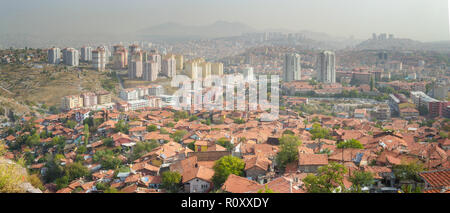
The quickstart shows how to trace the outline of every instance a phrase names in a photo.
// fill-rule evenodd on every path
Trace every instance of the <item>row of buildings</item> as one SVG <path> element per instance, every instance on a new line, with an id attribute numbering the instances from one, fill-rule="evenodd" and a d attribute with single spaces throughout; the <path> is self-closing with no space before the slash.
<path id="1" fill-rule="evenodd" d="M 71 48 L 66 48 L 61 51 L 58 47 L 54 47 L 47 50 L 48 56 L 48 64 L 57 64 L 61 63 L 61 58 L 63 64 L 70 66 L 79 66 L 80 58 L 80 53 L 77 49 Z M 93 50 L 89 47 L 83 46 L 81 49 L 81 61 L 86 62 L 90 62 L 95 70 L 102 71 L 106 70 L 106 65 L 108 62 L 107 51 L 108 51 L 106 47 L 99 47 Z"/>
<path id="2" fill-rule="evenodd" d="M 107 105 L 111 103 L 111 93 L 110 93 L 106 91 L 100 91 L 98 92 L 86 92 L 79 95 L 74 95 L 66 96 L 62 98 L 62 109 L 64 110 L 68 110 L 82 108 L 91 108 L 100 105 Z"/>
<path id="3" fill-rule="evenodd" d="M 331 51 L 324 51 L 319 54 L 317 62 L 317 80 L 324 83 L 335 83 L 336 81 L 335 55 L 335 53 Z M 301 79 L 301 56 L 296 53 L 289 53 L 285 54 L 283 70 L 283 82 L 300 81 Z"/>

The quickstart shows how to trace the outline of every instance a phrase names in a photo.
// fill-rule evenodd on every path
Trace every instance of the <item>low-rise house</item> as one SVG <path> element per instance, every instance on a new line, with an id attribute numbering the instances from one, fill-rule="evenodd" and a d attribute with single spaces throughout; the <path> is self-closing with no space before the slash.
<path id="1" fill-rule="evenodd" d="M 226 192 L 233 193 L 249 193 L 254 192 L 264 187 L 264 186 L 255 181 L 250 180 L 244 177 L 242 177 L 232 174 L 230 174 L 224 184 L 222 185 L 221 189 Z"/>
<path id="2" fill-rule="evenodd" d="M 324 166 L 328 164 L 328 158 L 327 154 L 299 154 L 299 162 L 298 166 L 300 171 L 306 173 L 316 173 L 319 167 Z"/>

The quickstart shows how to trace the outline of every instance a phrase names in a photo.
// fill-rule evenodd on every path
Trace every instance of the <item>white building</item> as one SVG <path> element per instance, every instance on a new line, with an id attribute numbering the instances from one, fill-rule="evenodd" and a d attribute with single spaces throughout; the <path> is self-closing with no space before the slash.
<path id="1" fill-rule="evenodd" d="M 158 74 L 158 65 L 156 62 L 150 61 L 146 61 L 145 63 L 144 61 L 143 72 L 143 80 L 148 81 L 153 81 L 157 80 Z"/>
<path id="2" fill-rule="evenodd" d="M 170 57 L 168 58 L 167 58 L 162 61 L 161 70 L 162 74 L 170 78 L 176 75 L 176 59 L 174 57 Z"/>
<path id="3" fill-rule="evenodd" d="M 254 78 L 253 67 L 245 67 L 243 70 L 244 79 L 248 81 L 254 80 Z"/>
<path id="4" fill-rule="evenodd" d="M 106 64 L 107 62 L 105 49 L 100 47 L 95 50 L 92 51 L 92 62 L 93 68 L 99 71 L 104 71 L 106 68 Z"/>
<path id="5" fill-rule="evenodd" d="M 148 100 L 142 99 L 138 99 L 140 100 L 134 100 L 128 101 L 128 109 L 131 110 L 136 110 L 141 109 L 146 107 L 150 107 L 150 101 Z"/>
<path id="6" fill-rule="evenodd" d="M 133 59 L 129 64 L 128 71 L 128 78 L 131 79 L 138 79 L 142 78 L 143 72 L 143 64 L 141 60 L 137 59 Z"/>
<path id="7" fill-rule="evenodd" d="M 63 54 L 63 62 L 65 65 L 72 66 L 78 66 L 79 64 L 79 55 L 78 50 L 77 50 L 73 48 L 66 48 L 62 50 Z"/>
<path id="8" fill-rule="evenodd" d="M 51 64 L 58 64 L 60 63 L 61 55 L 60 49 L 58 48 L 53 47 L 48 50 L 48 63 Z"/>
<path id="9" fill-rule="evenodd" d="M 299 54 L 293 53 L 289 53 L 285 55 L 284 64 L 283 80 L 284 82 L 288 82 L 301 80 L 301 57 Z"/>
<path id="10" fill-rule="evenodd" d="M 323 52 L 319 54 L 317 66 L 317 73 L 318 81 L 325 83 L 335 83 L 336 81 L 335 59 L 335 53 L 330 51 L 323 51 Z"/>
<path id="11" fill-rule="evenodd" d="M 88 46 L 83 46 L 81 49 L 81 60 L 85 62 L 93 61 L 92 60 L 92 48 Z"/>
<path id="12" fill-rule="evenodd" d="M 120 91 L 119 93 L 119 97 L 124 100 L 126 101 L 135 100 L 139 99 L 139 96 L 137 90 L 133 88 L 128 88 L 130 89 L 125 89 Z"/>

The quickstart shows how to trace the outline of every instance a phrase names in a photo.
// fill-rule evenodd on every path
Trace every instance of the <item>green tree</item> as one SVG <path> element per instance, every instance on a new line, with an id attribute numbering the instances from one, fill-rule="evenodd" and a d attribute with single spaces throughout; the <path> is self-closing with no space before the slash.
<path id="1" fill-rule="evenodd" d="M 187 133 L 187 131 L 185 130 L 179 130 L 175 131 L 172 135 L 171 133 L 171 138 L 176 142 L 180 142 Z"/>
<path id="2" fill-rule="evenodd" d="M 330 139 L 329 129 L 324 128 L 318 123 L 314 123 L 312 129 L 310 131 L 311 135 L 312 133 L 312 138 L 313 140 L 318 139 Z"/>
<path id="3" fill-rule="evenodd" d="M 242 176 L 245 165 L 244 161 L 240 158 L 229 155 L 221 158 L 217 161 L 215 163 L 213 167 L 213 168 L 215 172 L 213 176 L 212 180 L 216 188 L 219 188 L 226 180 L 230 174 L 234 174 L 240 176 Z"/>
<path id="4" fill-rule="evenodd" d="M 301 143 L 300 139 L 296 136 L 288 134 L 284 135 L 280 138 L 280 151 L 277 155 L 276 160 L 280 168 L 284 169 L 286 165 L 292 162 L 298 161 L 298 148 L 301 144 Z"/>
<path id="5" fill-rule="evenodd" d="M 345 166 L 333 162 L 333 163 L 329 164 L 325 166 L 319 167 L 317 175 L 310 174 L 303 179 L 305 190 L 311 193 L 329 193 L 336 192 L 339 186 L 342 190 L 345 188 L 343 183 L 344 175 L 347 171 L 347 168 Z"/>
<path id="6" fill-rule="evenodd" d="M 162 173 L 162 188 L 166 189 L 167 191 L 171 193 L 175 193 L 179 191 L 179 187 L 181 182 L 181 176 L 178 172 L 172 171 L 167 171 Z"/>
<path id="7" fill-rule="evenodd" d="M 275 193 L 272 189 L 268 188 L 268 187 L 266 184 L 264 189 L 257 190 L 259 191 L 256 193 Z"/>
<path id="8" fill-rule="evenodd" d="M 159 145 L 156 141 L 152 140 L 151 142 L 140 142 L 136 143 L 136 144 L 133 148 L 133 150 L 132 159 L 135 160 L 139 158 L 146 153 L 149 152 L 155 148 L 159 146 Z"/>
<path id="9" fill-rule="evenodd" d="M 221 138 L 219 138 L 216 143 L 222 146 L 228 150 L 229 151 L 231 151 L 233 148 L 233 144 L 231 144 L 230 140 L 226 139 L 228 138 L 223 137 Z"/>
<path id="10" fill-rule="evenodd" d="M 114 128 L 114 131 L 117 132 L 121 132 L 125 134 L 129 134 L 129 125 L 123 120 L 121 120 L 117 122 Z"/>
<path id="11" fill-rule="evenodd" d="M 370 186 L 374 181 L 373 175 L 371 172 L 359 171 L 355 171 L 349 179 L 352 184 L 353 184 L 352 188 L 354 192 L 361 192 L 361 188 L 366 186 Z"/>
<path id="12" fill-rule="evenodd" d="M 156 131 L 158 129 L 157 126 L 152 124 L 152 125 L 147 126 L 147 131 L 150 132 Z"/>
<path id="13" fill-rule="evenodd" d="M 64 125 L 66 125 L 64 126 L 70 129 L 72 129 L 78 124 L 74 121 L 69 119 L 67 120 L 66 121 Z"/>
<path id="14" fill-rule="evenodd" d="M 348 140 L 341 142 L 337 144 L 337 148 L 341 149 L 344 148 L 349 148 L 364 149 L 364 147 L 361 143 L 361 142 L 355 139 L 351 139 L 349 140 Z"/>
<path id="15" fill-rule="evenodd" d="M 58 190 L 64 188 L 68 186 L 69 182 L 69 178 L 68 176 L 64 176 L 62 177 L 61 177 L 55 180 L 55 184 L 56 184 Z"/>
<path id="16" fill-rule="evenodd" d="M 79 162 L 78 162 L 67 165 L 65 168 L 65 173 L 69 180 L 70 181 L 89 175 L 89 170 Z"/>
<path id="17" fill-rule="evenodd" d="M 112 138 L 108 137 L 109 138 L 104 138 L 103 141 L 104 145 L 108 146 L 109 147 L 113 147 L 114 146 L 114 142 Z"/>
<path id="18" fill-rule="evenodd" d="M 418 182 L 422 181 L 419 175 L 420 172 L 424 171 L 424 169 L 423 164 L 417 161 L 415 162 L 411 162 L 407 163 L 403 162 L 399 165 L 394 165 L 393 167 L 393 171 L 396 178 L 402 181 L 406 181 L 410 180 Z"/>

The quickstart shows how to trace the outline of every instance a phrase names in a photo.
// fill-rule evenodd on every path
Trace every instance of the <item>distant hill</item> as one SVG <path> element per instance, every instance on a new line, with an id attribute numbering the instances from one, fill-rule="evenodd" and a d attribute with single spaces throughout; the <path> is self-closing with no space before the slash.
<path id="1" fill-rule="evenodd" d="M 394 50 L 403 51 L 410 50 L 408 51 L 421 50 L 435 51 L 446 52 L 450 52 L 450 41 L 432 42 L 424 42 L 416 41 L 411 39 L 395 38 L 396 39 L 378 40 L 374 40 L 370 39 L 362 42 L 355 47 L 355 49 L 362 50 Z"/>
<path id="2" fill-rule="evenodd" d="M 184 25 L 176 23 L 170 22 L 154 26 L 138 31 L 137 33 L 142 36 L 161 38 L 165 37 L 168 38 L 213 38 L 234 36 L 238 36 L 244 33 L 256 32 L 257 30 L 247 25 L 237 22 L 218 21 L 208 25 L 194 26 Z"/>

